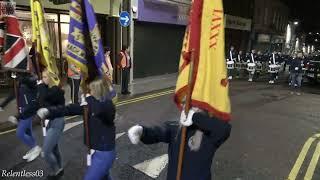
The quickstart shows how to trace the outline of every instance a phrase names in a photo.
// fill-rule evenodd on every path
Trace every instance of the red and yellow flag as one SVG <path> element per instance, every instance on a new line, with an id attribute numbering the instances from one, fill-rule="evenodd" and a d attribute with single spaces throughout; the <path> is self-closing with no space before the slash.
<path id="1" fill-rule="evenodd" d="M 190 14 L 190 21 L 186 31 L 181 56 L 179 70 L 179 74 L 176 87 L 175 101 L 179 108 L 182 108 L 182 104 L 184 103 L 188 88 L 191 57 L 191 51 L 193 51 L 193 68 L 192 77 L 190 82 L 192 86 L 191 106 L 200 108 L 206 110 L 221 120 L 228 121 L 230 120 L 230 113 L 231 109 L 229 95 L 229 87 L 227 77 L 227 72 L 225 60 L 224 14 L 222 0 L 193 0 L 192 8 Z"/>

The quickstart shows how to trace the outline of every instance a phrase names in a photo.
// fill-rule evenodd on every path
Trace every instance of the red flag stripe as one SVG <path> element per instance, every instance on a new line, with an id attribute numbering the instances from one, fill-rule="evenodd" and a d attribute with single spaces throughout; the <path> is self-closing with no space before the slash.
<path id="1" fill-rule="evenodd" d="M 4 59 L 4 63 L 6 64 L 10 62 L 24 47 L 25 49 L 25 43 L 23 39 L 21 38 L 15 43 L 14 43 L 12 47 L 5 52 Z"/>

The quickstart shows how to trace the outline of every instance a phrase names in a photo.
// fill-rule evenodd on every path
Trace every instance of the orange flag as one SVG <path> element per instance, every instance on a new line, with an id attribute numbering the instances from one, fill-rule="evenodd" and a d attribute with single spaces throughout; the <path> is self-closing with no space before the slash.
<path id="1" fill-rule="evenodd" d="M 222 0 L 193 0 L 192 8 L 190 14 L 190 21 L 185 34 L 183 46 L 180 61 L 179 74 L 176 86 L 175 101 L 179 108 L 182 108 L 182 104 L 184 103 L 188 88 L 191 56 L 191 51 L 193 51 L 194 60 L 193 65 L 193 69 L 191 83 L 192 87 L 191 106 L 200 108 L 207 111 L 216 117 L 227 122 L 231 119 L 230 115 L 231 109 L 229 95 L 229 86 L 227 78 L 227 72 L 225 60 L 225 48 L 224 25 L 224 13 Z"/>

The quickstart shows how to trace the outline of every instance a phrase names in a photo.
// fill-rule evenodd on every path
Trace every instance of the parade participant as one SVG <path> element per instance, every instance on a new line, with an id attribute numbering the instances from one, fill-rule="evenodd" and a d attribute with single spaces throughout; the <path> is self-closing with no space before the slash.
<path id="1" fill-rule="evenodd" d="M 68 67 L 68 82 L 70 86 L 71 90 L 71 102 L 69 103 L 79 103 L 79 90 L 81 79 L 80 72 L 79 68 L 78 68 L 73 64 L 69 64 Z"/>
<path id="2" fill-rule="evenodd" d="M 109 93 L 109 88 L 106 87 L 102 80 L 95 80 L 89 84 L 90 94 L 87 94 L 86 97 L 82 96 L 81 101 L 81 105 L 75 104 L 71 104 L 65 107 L 58 108 L 54 107 L 45 108 L 38 110 L 38 116 L 41 118 L 45 118 L 48 116 L 62 117 L 64 116 L 83 115 L 83 105 L 88 105 L 89 113 L 88 111 L 89 116 L 88 120 L 89 134 L 90 145 L 93 153 L 91 159 L 91 164 L 88 168 L 86 173 L 84 177 L 85 180 L 99 180 L 104 178 L 111 179 L 109 171 L 110 170 L 115 159 L 115 127 L 114 123 L 115 115 L 115 107 L 111 99 L 105 97 Z M 86 131 L 83 137 L 87 138 Z M 85 138 L 85 143 L 87 142 Z"/>
<path id="3" fill-rule="evenodd" d="M 129 54 L 129 47 L 128 47 L 124 45 L 122 48 L 121 52 L 119 54 L 119 58 L 118 67 L 121 68 L 122 74 L 122 81 L 121 92 L 124 96 L 125 95 L 132 94 L 130 93 L 128 88 L 130 76 L 130 70 L 132 66 L 132 63 L 131 58 Z"/>
<path id="4" fill-rule="evenodd" d="M 236 66 L 237 68 L 237 70 L 236 73 L 237 71 L 236 78 L 238 78 L 240 77 L 240 73 L 242 68 L 242 64 L 244 63 L 245 56 L 243 52 L 244 51 L 239 51 L 236 61 L 237 64 L 240 64 Z"/>
<path id="5" fill-rule="evenodd" d="M 57 179 L 64 175 L 62 158 L 59 146 L 59 142 L 63 134 L 63 130 L 65 125 L 65 121 L 63 117 L 54 118 L 49 116 L 47 119 L 50 121 L 47 123 L 46 130 L 44 133 L 43 151 L 43 155 L 47 164 L 49 165 L 50 171 L 48 179 Z M 39 102 L 41 107 L 63 107 L 65 104 L 64 93 L 65 92 L 58 87 L 53 85 L 49 72 L 46 69 L 42 74 L 42 81 L 40 81 L 38 86 L 39 94 Z"/>
<path id="6" fill-rule="evenodd" d="M 297 95 L 301 95 L 300 88 L 301 90 L 302 77 L 303 59 L 303 53 L 300 51 L 299 51 L 296 58 L 292 60 L 291 65 L 291 87 L 295 90 Z M 291 93 L 292 94 L 294 94 L 293 90 Z"/>
<path id="7" fill-rule="evenodd" d="M 249 73 L 249 77 L 248 81 L 251 82 L 253 81 L 253 78 L 255 73 L 256 67 L 256 63 L 255 59 L 257 58 L 256 53 L 256 51 L 254 50 L 252 50 L 249 56 L 249 58 L 247 62 L 248 62 L 248 67 L 247 69 Z"/>
<path id="8" fill-rule="evenodd" d="M 113 67 L 111 61 L 110 55 L 111 51 L 110 47 L 106 47 L 105 50 L 105 60 L 107 67 L 109 71 L 107 72 L 106 72 L 108 77 L 112 83 L 113 79 Z"/>
<path id="9" fill-rule="evenodd" d="M 23 160 L 27 160 L 28 163 L 34 160 L 39 156 L 41 152 L 41 148 L 37 144 L 33 134 L 32 125 L 32 121 L 33 117 L 36 113 L 38 105 L 37 102 L 37 91 L 35 91 L 36 87 L 36 78 L 30 74 L 25 74 L 18 78 L 19 85 L 18 94 L 18 102 L 17 100 L 19 112 L 17 116 L 9 116 L 8 121 L 18 125 L 17 129 L 16 134 L 19 139 L 26 145 L 31 149 L 23 156 Z M 14 95 L 13 98 L 10 97 L 7 99 L 14 100 Z"/>
<path id="10" fill-rule="evenodd" d="M 235 50 L 233 46 L 231 46 L 229 53 L 227 56 L 228 57 L 227 60 L 228 75 L 228 79 L 231 80 L 233 79 L 233 76 L 232 76 L 234 68 L 234 65 L 237 59 L 237 55 Z"/>
<path id="11" fill-rule="evenodd" d="M 278 58 L 279 58 L 277 53 L 274 51 L 271 55 L 269 63 L 269 70 L 268 72 L 270 73 L 270 77 L 269 84 L 274 84 L 276 79 L 277 79 L 276 77 L 278 72 L 277 65 Z"/>
<path id="12" fill-rule="evenodd" d="M 212 180 L 211 170 L 212 162 L 216 151 L 228 138 L 230 136 L 231 128 L 230 124 L 214 117 L 210 117 L 207 113 L 197 108 L 192 108 L 187 115 L 183 112 L 182 112 L 180 120 L 180 125 L 176 122 L 167 122 L 161 126 L 149 127 L 138 125 L 131 127 L 128 131 L 129 138 L 132 144 L 137 144 L 141 141 L 145 144 L 168 143 L 168 153 L 169 159 L 167 175 L 168 180 L 176 179 L 179 150 L 179 146 L 181 142 L 181 127 L 183 126 L 187 127 L 187 141 L 185 149 L 182 174 L 180 179 L 187 180 L 194 180 L 198 179 L 205 180 Z"/>

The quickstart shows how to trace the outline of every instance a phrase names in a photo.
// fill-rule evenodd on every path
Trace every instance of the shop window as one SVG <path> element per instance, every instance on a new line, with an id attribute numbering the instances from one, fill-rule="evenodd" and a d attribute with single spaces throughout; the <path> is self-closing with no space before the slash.
<path id="1" fill-rule="evenodd" d="M 45 13 L 45 17 L 48 23 L 49 36 L 51 37 L 56 58 L 60 58 L 60 54 L 64 54 L 66 50 L 68 36 L 69 32 L 69 28 L 70 16 L 66 14 L 50 13 Z M 19 21 L 21 31 L 26 41 L 29 48 L 31 48 L 32 44 L 32 27 L 31 12 L 29 11 L 16 10 L 16 15 Z M 59 39 L 59 30 L 61 34 L 61 39 Z M 60 47 L 60 42 L 61 44 L 61 50 Z M 60 30 L 59 27 L 59 23 L 60 25 Z M 60 16 L 60 20 L 59 22 L 59 18 Z"/>

